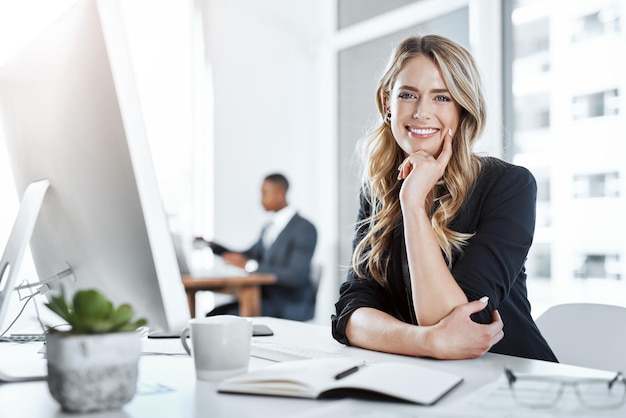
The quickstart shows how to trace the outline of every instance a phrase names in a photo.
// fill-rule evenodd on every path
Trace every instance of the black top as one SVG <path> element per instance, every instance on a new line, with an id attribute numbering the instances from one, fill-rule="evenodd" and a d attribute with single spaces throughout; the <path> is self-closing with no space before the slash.
<path id="1" fill-rule="evenodd" d="M 449 227 L 453 230 L 466 233 L 476 232 L 460 254 L 454 251 L 451 273 L 470 301 L 489 296 L 487 309 L 472 315 L 472 319 L 479 323 L 490 323 L 492 310 L 498 309 L 504 323 L 504 338 L 491 348 L 491 352 L 542 360 L 558 361 L 532 319 L 530 303 L 527 298 L 525 260 L 533 238 L 535 222 L 536 184 L 534 177 L 527 169 L 490 157 L 482 159 L 482 170 L 469 197 Z M 341 286 L 339 299 L 336 304 L 336 314 L 332 318 L 332 331 L 335 339 L 344 344 L 349 344 L 345 332 L 347 320 L 353 311 L 360 307 L 370 307 L 386 312 L 404 322 L 417 325 L 414 311 L 402 223 L 401 218 L 394 232 L 392 242 L 389 250 L 390 262 L 386 272 L 388 285 L 384 288 L 372 278 L 360 279 L 350 270 L 346 281 Z M 361 205 L 358 217 L 359 221 L 369 216 L 371 209 L 366 199 L 361 195 Z M 356 231 L 354 245 L 358 243 L 366 232 L 366 226 Z"/>

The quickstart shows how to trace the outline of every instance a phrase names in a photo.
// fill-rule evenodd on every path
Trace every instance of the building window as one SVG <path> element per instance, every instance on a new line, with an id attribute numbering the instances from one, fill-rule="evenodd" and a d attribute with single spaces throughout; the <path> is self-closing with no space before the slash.
<path id="1" fill-rule="evenodd" d="M 537 191 L 536 212 L 536 227 L 548 227 L 552 224 L 551 213 L 551 190 L 549 174 L 541 169 L 537 169 L 536 172 Z"/>
<path id="2" fill-rule="evenodd" d="M 550 186 L 550 179 L 547 177 L 537 178 L 537 202 L 545 202 L 549 203 L 551 199 Z"/>
<path id="3" fill-rule="evenodd" d="M 548 51 L 550 47 L 549 26 L 549 20 L 547 17 L 536 20 L 527 21 L 516 26 L 515 30 L 517 35 L 514 40 L 514 58 L 517 59 L 537 54 L 541 52 Z M 512 19 L 516 20 L 515 15 Z"/>
<path id="4" fill-rule="evenodd" d="M 610 197 L 619 197 L 620 193 L 619 174 L 618 172 L 609 172 L 611 173 L 588 174 L 575 176 L 573 180 L 573 194 L 574 198 L 587 198 Z"/>
<path id="5" fill-rule="evenodd" d="M 619 93 L 618 88 L 606 91 L 572 97 L 572 115 L 574 120 L 577 120 L 596 117 L 616 115 L 619 114 Z"/>
<path id="6" fill-rule="evenodd" d="M 515 99 L 516 125 L 517 130 L 522 131 L 546 128 L 550 127 L 550 98 L 548 93 L 538 93 L 519 97 Z"/>
<path id="7" fill-rule="evenodd" d="M 616 9 L 608 7 L 590 14 L 584 15 L 573 20 L 572 25 L 572 42 L 579 42 L 586 39 L 607 35 L 613 33 L 617 33 L 621 31 L 621 26 L 620 17 Z"/>
<path id="8" fill-rule="evenodd" d="M 589 279 L 587 278 L 602 279 L 610 279 L 621 280 L 619 269 L 620 258 L 618 254 L 586 254 L 581 257 L 581 264 L 579 268 L 575 270 L 574 274 L 576 278 Z"/>
<path id="9" fill-rule="evenodd" d="M 526 270 L 529 277 L 541 279 L 549 279 L 551 276 L 551 249 L 549 244 L 545 243 L 534 243 L 529 253 L 526 265 Z"/>
<path id="10" fill-rule="evenodd" d="M 625 183 L 626 161 L 617 150 L 622 149 L 623 137 L 619 134 L 626 121 L 623 66 L 626 61 L 626 31 L 622 27 L 626 14 L 623 0 L 573 0 L 565 4 L 558 0 L 514 0 L 501 2 L 504 14 L 503 37 L 504 79 L 504 157 L 531 170 L 537 181 L 536 231 L 527 264 L 531 302 L 541 310 L 555 303 L 572 302 L 595 302 L 623 304 L 626 285 L 625 280 L 581 280 L 580 277 L 623 277 L 626 273 L 626 261 L 623 242 L 619 234 L 625 227 L 625 218 L 618 216 L 626 204 Z M 596 144 L 603 151 L 590 154 L 588 147 L 583 147 L 595 133 Z M 597 216 L 584 216 L 588 213 L 603 213 Z"/>

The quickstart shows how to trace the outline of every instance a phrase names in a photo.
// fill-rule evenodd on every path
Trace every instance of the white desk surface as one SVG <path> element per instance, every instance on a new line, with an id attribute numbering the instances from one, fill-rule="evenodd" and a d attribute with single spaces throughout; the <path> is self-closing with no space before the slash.
<path id="1" fill-rule="evenodd" d="M 567 375 L 607 375 L 608 373 L 582 368 L 488 353 L 479 359 L 455 361 L 447 361 L 391 355 L 341 345 L 332 338 L 329 327 L 264 317 L 252 318 L 255 323 L 267 324 L 276 333 L 271 337 L 253 337 L 286 345 L 299 346 L 345 354 L 369 361 L 388 361 L 415 362 L 434 368 L 449 371 L 463 376 L 464 382 L 434 406 L 425 407 L 404 403 L 349 399 L 341 400 L 315 400 L 227 394 L 217 394 L 216 384 L 196 380 L 192 359 L 187 356 L 143 355 L 140 361 L 140 391 L 121 411 L 83 415 L 89 417 L 125 418 L 162 417 L 174 418 L 181 417 L 252 417 L 257 418 L 354 416 L 371 418 L 378 417 L 548 417 L 555 416 L 626 417 L 626 407 L 606 412 L 588 411 L 578 407 L 565 411 L 561 408 L 539 411 L 513 407 L 504 414 L 501 409 L 487 410 L 481 404 L 473 405 L 467 401 L 478 397 L 503 375 L 503 365 L 510 365 L 514 371 Z M 0 418 L 83 417 L 76 414 L 65 414 L 50 395 L 45 381 L 0 384 Z M 266 360 L 251 357 L 250 370 L 272 363 Z M 6 353 L 12 343 L 0 343 L 0 356 Z M 168 392 L 148 393 L 160 385 L 170 388 Z M 179 340 L 167 340 L 166 344 L 179 344 Z"/>

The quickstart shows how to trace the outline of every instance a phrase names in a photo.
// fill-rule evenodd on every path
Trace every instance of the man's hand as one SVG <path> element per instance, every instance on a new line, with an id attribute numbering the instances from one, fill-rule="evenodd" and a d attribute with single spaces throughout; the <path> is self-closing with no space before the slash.
<path id="1" fill-rule="evenodd" d="M 244 269 L 248 260 L 243 254 L 235 252 L 227 252 L 222 254 L 222 257 L 224 261 L 228 264 L 230 264 L 241 268 Z"/>

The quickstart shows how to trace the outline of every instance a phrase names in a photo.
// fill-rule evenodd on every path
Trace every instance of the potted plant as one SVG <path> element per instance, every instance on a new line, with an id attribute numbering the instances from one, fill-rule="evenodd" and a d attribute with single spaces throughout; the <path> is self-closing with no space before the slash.
<path id="1" fill-rule="evenodd" d="M 134 312 L 131 306 L 123 304 L 117 308 L 97 290 L 80 290 L 75 293 L 71 301 L 67 302 L 63 291 L 52 299 L 45 305 L 68 323 L 69 329 L 62 330 L 50 329 L 46 335 L 46 346 L 49 390 L 54 399 L 67 411 L 76 412 L 88 412 L 119 409 L 134 397 L 136 390 L 139 358 L 140 354 L 140 335 L 136 330 L 148 322 L 144 319 L 133 320 Z"/>

